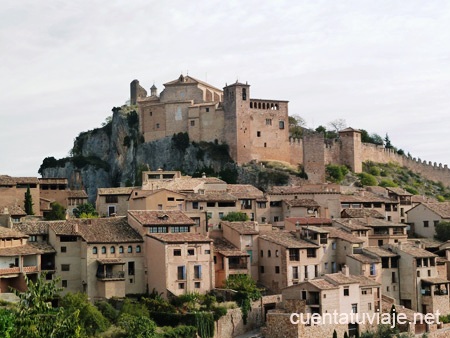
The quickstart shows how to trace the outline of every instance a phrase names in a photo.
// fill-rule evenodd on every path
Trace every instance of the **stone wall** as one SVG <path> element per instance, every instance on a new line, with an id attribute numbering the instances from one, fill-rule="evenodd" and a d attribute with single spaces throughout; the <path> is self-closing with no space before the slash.
<path id="1" fill-rule="evenodd" d="M 324 141 L 324 137 L 322 133 L 314 133 L 310 134 L 304 135 L 303 142 L 303 151 L 304 169 L 308 176 L 308 180 L 312 183 L 320 183 L 325 182 L 325 156 Z"/>

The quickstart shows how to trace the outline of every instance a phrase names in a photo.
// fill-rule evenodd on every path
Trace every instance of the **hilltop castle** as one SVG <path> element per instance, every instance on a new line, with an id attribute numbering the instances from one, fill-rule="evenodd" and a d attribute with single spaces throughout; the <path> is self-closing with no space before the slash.
<path id="1" fill-rule="evenodd" d="M 450 185 L 450 171 L 447 166 L 433 164 L 399 155 L 388 149 L 378 146 L 361 142 L 361 133 L 358 129 L 347 128 L 339 132 L 339 139 L 325 142 L 322 132 L 307 134 L 301 139 L 289 138 L 288 101 L 280 100 L 250 98 L 250 84 L 237 82 L 226 86 L 222 90 L 190 76 L 181 75 L 176 80 L 165 83 L 164 89 L 159 96 L 155 84 L 150 89 L 150 96 L 137 80 L 133 80 L 130 85 L 130 103 L 139 107 L 140 130 L 144 137 L 146 143 L 178 133 L 188 133 L 190 140 L 197 142 L 216 142 L 228 144 L 231 156 L 236 163 L 242 164 L 254 161 L 281 161 L 296 165 L 302 164 L 311 182 L 325 182 L 325 165 L 331 163 L 346 165 L 357 173 L 362 171 L 362 162 L 369 160 L 382 163 L 395 162 L 419 173 L 430 179 Z"/>

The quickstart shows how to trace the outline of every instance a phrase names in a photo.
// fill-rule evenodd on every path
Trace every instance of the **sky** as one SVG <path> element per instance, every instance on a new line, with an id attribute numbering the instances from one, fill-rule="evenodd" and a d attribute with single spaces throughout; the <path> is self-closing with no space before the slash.
<path id="1" fill-rule="evenodd" d="M 343 118 L 347 125 L 384 136 L 388 134 L 393 145 L 419 159 L 450 165 L 450 2 L 446 0 L 409 1 L 381 0 L 263 1 L 259 0 L 231 1 L 140 0 L 120 1 L 105 0 L 67 1 L 3 0 L 0 10 L 0 174 L 15 176 L 39 176 L 37 172 L 44 158 L 50 156 L 58 158 L 67 156 L 78 133 L 100 126 L 111 113 L 111 108 L 125 103 L 129 98 L 129 84 L 135 78 L 148 90 L 154 83 L 162 92 L 163 84 L 186 74 L 220 88 L 237 80 L 250 83 L 250 98 L 289 100 L 289 114 L 301 116 L 310 129 Z"/>

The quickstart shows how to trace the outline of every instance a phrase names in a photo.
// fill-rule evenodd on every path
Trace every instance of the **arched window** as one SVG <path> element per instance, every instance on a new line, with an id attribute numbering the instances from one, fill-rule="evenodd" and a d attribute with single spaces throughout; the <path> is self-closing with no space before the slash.
<path id="1" fill-rule="evenodd" d="M 141 247 L 142 246 L 138 245 L 136 247 L 136 253 L 140 253 L 141 251 Z"/>
<path id="2" fill-rule="evenodd" d="M 134 252 L 133 251 L 132 246 L 128 246 L 127 252 L 130 253 Z"/>
<path id="3" fill-rule="evenodd" d="M 268 250 L 268 257 L 271 257 L 271 250 Z"/>
<path id="4" fill-rule="evenodd" d="M 104 245 L 101 249 L 101 253 L 104 254 L 106 254 L 106 248 Z"/>
<path id="5" fill-rule="evenodd" d="M 253 102 L 250 102 L 250 108 L 253 108 Z"/>
<path id="6" fill-rule="evenodd" d="M 93 247 L 92 252 L 93 254 L 97 254 L 98 252 L 98 251 L 97 247 Z"/>
<path id="7" fill-rule="evenodd" d="M 115 248 L 116 247 L 112 246 L 110 248 L 110 253 L 114 254 L 115 252 Z"/>
<path id="8" fill-rule="evenodd" d="M 124 253 L 124 248 L 125 247 L 121 246 L 119 248 L 119 253 Z"/>

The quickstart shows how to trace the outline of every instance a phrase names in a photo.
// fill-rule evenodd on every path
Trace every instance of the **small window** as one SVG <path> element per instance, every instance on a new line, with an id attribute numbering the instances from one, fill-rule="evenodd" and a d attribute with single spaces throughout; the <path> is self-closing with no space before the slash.
<path id="1" fill-rule="evenodd" d="M 268 257 L 271 257 L 271 250 L 268 250 Z"/>
<path id="2" fill-rule="evenodd" d="M 265 271 L 264 270 L 264 266 L 260 266 L 260 273 L 264 273 Z"/>
<path id="3" fill-rule="evenodd" d="M 70 264 L 61 264 L 61 271 L 70 271 Z"/>
<path id="4" fill-rule="evenodd" d="M 261 137 L 261 132 L 259 131 L 257 131 L 257 137 Z"/>
<path id="5" fill-rule="evenodd" d="M 142 246 L 138 245 L 136 247 L 136 253 L 140 253 L 141 251 L 141 247 Z"/>
<path id="6" fill-rule="evenodd" d="M 285 128 L 284 121 L 279 121 L 279 129 L 284 129 Z"/>
<path id="7" fill-rule="evenodd" d="M 133 251 L 132 246 L 128 246 L 127 252 L 130 253 L 134 252 Z"/>
<path id="8" fill-rule="evenodd" d="M 67 247 L 63 246 L 61 248 L 61 253 L 66 253 L 67 251 Z"/>
<path id="9" fill-rule="evenodd" d="M 260 256 L 263 257 L 263 250 L 260 250 Z"/>
<path id="10" fill-rule="evenodd" d="M 119 253 L 124 253 L 124 248 L 125 247 L 121 246 L 119 248 Z"/>
<path id="11" fill-rule="evenodd" d="M 275 252 L 275 256 L 278 257 L 279 257 L 279 250 L 276 250 Z"/>
<path id="12" fill-rule="evenodd" d="M 181 256 L 181 249 L 174 249 L 173 254 L 175 256 Z"/>
<path id="13" fill-rule="evenodd" d="M 349 287 L 344 287 L 343 291 L 343 295 L 345 296 L 349 296 Z"/>
<path id="14" fill-rule="evenodd" d="M 35 235 L 30 235 L 28 241 L 31 242 L 36 242 L 37 240 L 37 236 Z"/>
<path id="15" fill-rule="evenodd" d="M 191 126 L 195 126 L 195 120 L 191 120 L 190 123 Z"/>
<path id="16" fill-rule="evenodd" d="M 160 128 L 160 124 L 158 122 L 156 125 L 156 129 L 159 129 Z"/>
<path id="17" fill-rule="evenodd" d="M 272 119 L 266 119 L 266 125 L 272 125 Z"/>
<path id="18" fill-rule="evenodd" d="M 106 248 L 104 245 L 101 249 L 101 253 L 104 254 L 106 254 Z"/>
<path id="19" fill-rule="evenodd" d="M 153 116 L 153 112 L 150 112 L 150 116 Z"/>
<path id="20" fill-rule="evenodd" d="M 429 221 L 423 221 L 424 227 L 427 228 L 429 227 Z"/>
<path id="21" fill-rule="evenodd" d="M 275 266 L 275 273 L 278 274 L 280 273 L 280 267 L 279 266 Z"/>
<path id="22" fill-rule="evenodd" d="M 205 108 L 205 111 L 208 112 L 209 112 L 209 107 Z"/>
<path id="23" fill-rule="evenodd" d="M 195 288 L 199 289 L 201 287 L 201 283 L 199 282 L 195 282 L 194 285 Z"/>
<path id="24" fill-rule="evenodd" d="M 187 252 L 188 252 L 188 256 L 193 256 L 195 253 L 195 249 L 188 249 Z"/>
<path id="25" fill-rule="evenodd" d="M 183 283 L 178 283 L 178 288 L 180 289 L 184 289 L 185 287 L 184 288 L 185 284 Z"/>
<path id="26" fill-rule="evenodd" d="M 207 249 L 204 251 L 204 254 L 208 254 L 208 256 L 211 252 L 211 250 Z"/>
<path id="27" fill-rule="evenodd" d="M 62 280 L 62 286 L 63 288 L 67 288 L 68 286 L 67 280 Z"/>
<path id="28" fill-rule="evenodd" d="M 110 248 L 110 253 L 113 254 L 115 253 L 115 248 L 116 247 L 112 246 Z"/>
<path id="29" fill-rule="evenodd" d="M 420 271 L 418 269 L 417 273 L 417 277 L 420 277 Z"/>
<path id="30" fill-rule="evenodd" d="M 195 265 L 194 268 L 194 278 L 197 279 L 201 279 L 202 277 L 202 269 L 201 265 Z"/>
<path id="31" fill-rule="evenodd" d="M 98 252 L 98 251 L 97 247 L 93 247 L 92 252 L 93 254 L 97 254 Z"/>

